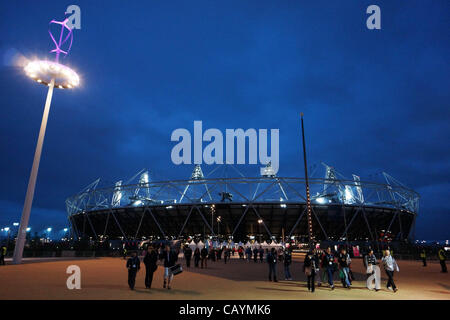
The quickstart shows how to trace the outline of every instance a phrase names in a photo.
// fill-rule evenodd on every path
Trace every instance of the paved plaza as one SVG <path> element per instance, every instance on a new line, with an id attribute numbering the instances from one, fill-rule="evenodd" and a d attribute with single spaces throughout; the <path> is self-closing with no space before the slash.
<path id="1" fill-rule="evenodd" d="M 225 265 L 222 261 L 212 262 L 208 261 L 208 269 L 191 268 L 176 276 L 171 290 L 163 289 L 163 268 L 159 265 L 154 277 L 152 289 L 145 289 L 144 282 L 145 271 L 141 269 L 137 277 L 136 291 L 130 291 L 127 285 L 127 273 L 124 260 L 120 258 L 90 258 L 88 259 L 70 259 L 60 260 L 56 259 L 28 260 L 24 264 L 0 266 L 0 299 L 174 299 L 191 299 L 195 300 L 208 299 L 356 299 L 439 299 L 450 300 L 450 275 L 441 273 L 438 262 L 431 262 L 424 268 L 419 261 L 398 261 L 400 272 L 395 274 L 395 281 L 400 291 L 394 293 L 386 288 L 386 278 L 382 272 L 382 290 L 378 292 L 370 291 L 365 288 L 362 259 L 354 259 L 352 267 L 357 280 L 353 284 L 353 289 L 344 289 L 336 277 L 336 288 L 333 292 L 326 286 L 319 287 L 314 294 L 307 291 L 305 277 L 301 271 L 302 263 L 294 260 L 291 270 L 294 281 L 284 281 L 282 263 L 278 264 L 279 283 L 267 281 L 268 269 L 267 264 L 250 262 L 235 259 Z M 78 265 L 81 269 L 81 290 L 68 290 L 66 284 L 67 277 L 66 268 L 70 265 Z M 180 260 L 184 267 L 184 260 Z"/>

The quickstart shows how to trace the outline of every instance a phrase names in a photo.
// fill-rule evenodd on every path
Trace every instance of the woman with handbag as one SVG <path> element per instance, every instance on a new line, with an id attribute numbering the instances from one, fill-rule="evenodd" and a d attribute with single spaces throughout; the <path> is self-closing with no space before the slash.
<path id="1" fill-rule="evenodd" d="M 153 275 L 157 268 L 157 264 L 158 256 L 157 252 L 155 251 L 153 247 L 149 246 L 147 250 L 147 252 L 144 258 L 144 262 L 146 270 L 145 281 L 145 287 L 150 290 L 152 282 L 153 278 Z"/>
<path id="2" fill-rule="evenodd" d="M 381 279 L 380 273 L 380 269 L 375 255 L 374 254 L 372 249 L 370 249 L 368 254 L 364 256 L 364 265 L 366 266 L 366 270 L 367 278 L 366 285 L 369 290 L 372 290 L 373 283 L 375 280 L 375 291 L 379 291 L 380 289 L 380 277 Z"/>
<path id="3" fill-rule="evenodd" d="M 308 291 L 312 292 L 312 294 L 315 290 L 315 276 L 319 269 L 318 268 L 319 262 L 317 257 L 318 256 L 314 254 L 312 250 L 310 250 L 305 257 L 303 268 L 304 273 L 307 277 L 307 283 Z"/>

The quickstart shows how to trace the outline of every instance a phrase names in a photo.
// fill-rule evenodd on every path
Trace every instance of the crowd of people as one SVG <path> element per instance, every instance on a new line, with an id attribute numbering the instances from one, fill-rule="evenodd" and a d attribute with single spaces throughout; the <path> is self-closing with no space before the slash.
<path id="1" fill-rule="evenodd" d="M 178 254 L 175 250 L 171 249 L 170 244 L 160 248 L 159 253 L 157 247 L 149 246 L 143 260 L 145 267 L 145 286 L 147 289 L 151 289 L 154 273 L 158 267 L 158 260 L 161 260 L 164 268 L 163 288 L 171 289 L 171 284 L 177 267 L 176 263 L 178 259 Z M 131 290 L 134 290 L 136 277 L 140 269 L 140 261 L 136 251 L 132 251 L 131 256 L 127 261 L 126 266 L 128 270 L 128 284 Z"/>
<path id="2" fill-rule="evenodd" d="M 229 248 L 225 246 L 218 248 L 210 247 L 192 248 L 187 244 L 176 250 L 167 244 L 157 247 L 149 246 L 143 259 L 145 267 L 145 287 L 150 289 L 152 284 L 153 276 L 158 267 L 158 259 L 164 267 L 164 277 L 163 288 L 171 289 L 171 284 L 176 273 L 175 269 L 181 269 L 180 265 L 176 263 L 181 252 L 185 260 L 186 268 L 191 268 L 191 260 L 193 259 L 193 268 L 208 269 L 208 261 L 214 262 L 223 260 L 224 264 L 230 263 L 232 257 L 248 262 L 261 263 L 266 262 L 268 266 L 268 280 L 278 282 L 277 275 L 277 265 L 282 264 L 285 280 L 292 280 L 291 269 L 292 259 L 292 247 L 263 249 L 262 246 Z M 352 258 L 349 252 L 350 248 L 342 246 L 335 250 L 327 246 L 325 250 L 318 248 L 308 251 L 303 260 L 302 269 L 306 277 L 308 291 L 315 292 L 315 288 L 327 284 L 331 290 L 335 290 L 335 275 L 337 274 L 343 288 L 351 289 L 355 278 L 352 269 Z M 394 281 L 394 273 L 401 271 L 389 248 L 381 251 L 382 257 L 378 260 L 373 249 L 369 247 L 362 255 L 366 278 L 366 287 L 370 290 L 379 291 L 381 287 L 381 267 L 387 277 L 386 289 L 397 292 L 398 288 Z M 126 265 L 129 273 L 128 281 L 130 289 L 134 290 L 136 275 L 140 268 L 140 260 L 134 250 Z M 438 254 L 442 272 L 447 272 L 445 251 L 442 247 Z M 426 267 L 426 253 L 422 251 L 421 258 Z"/>

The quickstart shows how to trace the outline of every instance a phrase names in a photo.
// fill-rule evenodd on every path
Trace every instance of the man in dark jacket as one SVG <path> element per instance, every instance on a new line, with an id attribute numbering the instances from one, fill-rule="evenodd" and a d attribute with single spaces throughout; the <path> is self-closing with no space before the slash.
<path id="1" fill-rule="evenodd" d="M 258 250 L 255 245 L 255 248 L 253 250 L 253 258 L 255 263 L 257 262 L 258 254 Z"/>
<path id="2" fill-rule="evenodd" d="M 328 247 L 323 257 L 323 259 L 322 264 L 324 269 L 326 270 L 328 278 L 328 282 L 330 286 L 331 289 L 334 290 L 333 276 L 335 269 L 335 258 L 332 252 L 330 247 Z"/>
<path id="3" fill-rule="evenodd" d="M 259 251 L 260 262 L 262 263 L 263 262 L 264 250 L 262 247 L 263 246 L 260 246 Z"/>
<path id="4" fill-rule="evenodd" d="M 283 258 L 284 264 L 285 280 L 292 280 L 292 277 L 290 271 L 290 266 L 292 262 L 292 255 L 290 250 L 288 249 L 290 248 L 286 248 L 284 252 L 284 256 Z"/>
<path id="5" fill-rule="evenodd" d="M 134 290 L 136 277 L 137 273 L 140 269 L 140 260 L 137 256 L 136 252 L 132 252 L 132 256 L 127 260 L 126 266 L 128 270 L 128 283 L 131 290 Z"/>
<path id="6" fill-rule="evenodd" d="M 207 263 L 208 251 L 204 246 L 201 251 L 201 268 L 203 268 L 203 266 L 207 267 Z"/>
<path id="7" fill-rule="evenodd" d="M 146 288 L 150 290 L 152 282 L 153 278 L 153 275 L 157 268 L 157 263 L 158 257 L 157 252 L 152 248 L 154 247 L 148 247 L 148 249 L 143 261 L 144 261 L 145 267 L 146 268 L 145 285 Z"/>
<path id="8" fill-rule="evenodd" d="M 441 272 L 443 273 L 447 273 L 446 258 L 446 254 L 444 248 L 440 248 L 440 250 L 438 252 L 438 256 L 441 267 Z"/>
<path id="9" fill-rule="evenodd" d="M 5 245 L 3 245 L 2 247 L 1 245 L 0 252 L 0 264 L 5 265 L 5 260 L 4 260 L 7 253 L 7 249 Z"/>
<path id="10" fill-rule="evenodd" d="M 170 284 L 173 279 L 173 274 L 171 270 L 172 267 L 175 266 L 178 256 L 176 252 L 172 250 L 171 249 L 169 245 L 166 245 L 165 250 L 163 254 L 164 266 L 165 271 L 164 272 L 164 281 L 163 288 L 166 288 L 166 283 L 167 285 L 167 289 L 171 290 Z"/>
<path id="11" fill-rule="evenodd" d="M 192 250 L 187 244 L 184 249 L 184 254 L 186 262 L 186 265 L 189 269 L 191 260 L 192 254 Z"/>
<path id="12" fill-rule="evenodd" d="M 267 260 L 269 267 L 269 281 L 272 281 L 272 275 L 273 273 L 274 282 L 278 282 L 277 279 L 276 265 L 277 263 L 277 254 L 275 250 L 275 248 L 271 248 L 271 250 L 268 254 L 267 256 Z"/>

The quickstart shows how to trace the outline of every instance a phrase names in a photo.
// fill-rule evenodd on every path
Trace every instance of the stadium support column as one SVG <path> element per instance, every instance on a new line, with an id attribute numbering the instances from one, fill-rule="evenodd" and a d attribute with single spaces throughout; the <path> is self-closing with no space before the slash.
<path id="1" fill-rule="evenodd" d="M 312 250 L 314 247 L 314 243 L 312 225 L 312 212 L 311 203 L 310 192 L 308 175 L 307 164 L 306 150 L 305 141 L 304 128 L 303 117 L 303 113 L 301 113 L 301 120 L 302 134 L 303 148 L 304 166 L 305 174 L 306 196 L 307 213 L 308 229 L 309 245 Z"/>
<path id="2" fill-rule="evenodd" d="M 33 200 L 36 182 L 43 145 L 47 123 L 52 97 L 55 80 L 53 78 L 50 82 L 41 125 L 34 157 L 31 173 L 29 180 L 25 201 L 22 214 L 13 256 L 13 264 L 20 264 L 22 260 L 23 251 L 26 239 L 26 230 L 28 226 L 31 208 Z"/>

